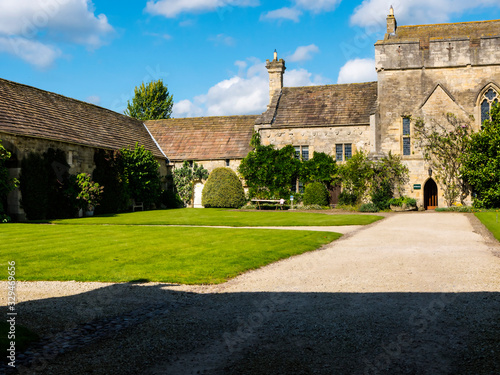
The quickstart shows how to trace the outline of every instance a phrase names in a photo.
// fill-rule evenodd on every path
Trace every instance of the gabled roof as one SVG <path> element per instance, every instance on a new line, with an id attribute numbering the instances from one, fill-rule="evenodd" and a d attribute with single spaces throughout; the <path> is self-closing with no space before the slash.
<path id="1" fill-rule="evenodd" d="M 117 150 L 125 147 L 134 146 L 136 142 L 143 145 L 157 157 L 164 158 L 163 154 L 149 134 L 143 123 L 137 120 L 101 107 L 21 84 L 0 79 L 0 132 L 30 137 L 40 138 L 99 148 Z"/>
<path id="2" fill-rule="evenodd" d="M 491 21 L 465 22 L 459 23 L 438 24 L 409 26 L 401 26 L 396 28 L 396 35 L 390 35 L 388 39 L 377 42 L 377 44 L 402 42 L 407 41 L 432 40 L 470 39 L 478 39 L 482 37 L 491 37 L 500 35 L 500 20 L 493 20 Z"/>
<path id="3" fill-rule="evenodd" d="M 251 149 L 250 143 L 254 128 L 254 124 L 257 116 L 225 116 L 223 117 L 212 117 L 184 118 L 150 121 L 146 121 L 145 125 L 165 153 L 169 160 L 175 161 L 190 160 L 243 159 Z"/>
<path id="4" fill-rule="evenodd" d="M 257 119 L 256 124 L 260 125 L 269 124 L 274 128 L 328 126 L 366 124 L 370 124 L 370 115 L 375 113 L 377 97 L 377 81 L 368 83 L 348 84 L 283 88 L 281 95 L 275 94 L 268 110 Z"/>

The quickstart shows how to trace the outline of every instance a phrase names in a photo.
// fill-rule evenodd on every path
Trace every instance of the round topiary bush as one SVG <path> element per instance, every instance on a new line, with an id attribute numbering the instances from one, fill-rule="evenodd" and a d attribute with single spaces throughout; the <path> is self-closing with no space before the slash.
<path id="1" fill-rule="evenodd" d="M 314 182 L 306 185 L 303 199 L 304 206 L 314 205 L 327 206 L 329 202 L 329 195 L 328 191 L 323 183 L 318 182 Z"/>
<path id="2" fill-rule="evenodd" d="M 245 196 L 242 184 L 236 173 L 229 168 L 216 168 L 211 172 L 202 192 L 202 205 L 207 208 L 238 208 L 244 205 L 245 201 Z"/>

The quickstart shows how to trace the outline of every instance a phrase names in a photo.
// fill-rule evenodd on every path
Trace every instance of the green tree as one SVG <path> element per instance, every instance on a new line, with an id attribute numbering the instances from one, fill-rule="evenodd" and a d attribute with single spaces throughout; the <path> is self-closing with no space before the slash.
<path id="1" fill-rule="evenodd" d="M 401 162 L 401 157 L 398 155 L 393 155 L 389 152 L 388 156 L 372 163 L 373 175 L 371 185 L 370 194 L 372 202 L 380 210 L 384 210 L 390 207 L 389 200 L 396 195 L 402 196 L 404 193 L 404 187 L 409 181 L 409 168 Z"/>
<path id="2" fill-rule="evenodd" d="M 370 186 L 374 172 L 372 166 L 372 162 L 368 159 L 367 155 L 362 152 L 357 152 L 344 164 L 339 166 L 339 175 L 341 179 L 343 188 L 342 194 L 344 197 L 340 197 L 344 203 L 359 204 L 366 194 Z M 343 198 L 347 195 L 348 199 Z"/>
<path id="3" fill-rule="evenodd" d="M 122 157 L 120 152 L 112 151 L 98 150 L 94 155 L 94 162 L 96 166 L 93 172 L 93 179 L 101 186 L 105 186 L 100 202 L 100 205 L 96 207 L 96 214 L 102 214 L 115 213 L 125 211 L 128 207 L 129 196 L 126 182 L 123 176 L 122 169 L 123 164 L 121 160 Z"/>
<path id="4" fill-rule="evenodd" d="M 318 152 L 314 152 L 312 158 L 302 163 L 300 171 L 300 178 L 304 183 L 317 182 L 323 183 L 329 191 L 330 189 L 339 182 L 338 171 L 338 167 L 334 158 L 326 153 Z"/>
<path id="5" fill-rule="evenodd" d="M 159 170 L 159 164 L 151 151 L 146 150 L 144 146 L 137 143 L 134 149 L 126 148 L 120 150 L 121 157 L 120 157 L 122 173 L 122 177 L 126 184 L 130 198 L 134 199 L 137 202 L 143 202 L 146 207 L 159 203 L 162 191 L 162 185 Z M 106 186 L 104 185 L 105 191 Z"/>
<path id="6" fill-rule="evenodd" d="M 196 163 L 191 167 L 188 161 L 184 161 L 182 168 L 176 168 L 173 172 L 173 178 L 176 190 L 180 198 L 181 198 L 185 205 L 190 205 L 193 198 L 194 190 L 194 185 L 196 181 L 201 181 L 205 180 L 209 177 L 209 173 L 203 166 Z"/>
<path id="7" fill-rule="evenodd" d="M 293 146 L 289 145 L 277 150 L 273 145 L 263 146 L 254 142 L 255 149 L 248 154 L 242 161 L 238 169 L 238 171 L 245 180 L 249 188 L 249 193 L 251 198 L 288 198 L 294 181 L 298 176 L 301 162 L 295 158 L 295 150 Z"/>
<path id="8" fill-rule="evenodd" d="M 161 80 L 149 82 L 146 86 L 144 83 L 134 89 L 134 96 L 132 102 L 128 101 L 127 108 L 124 113 L 131 117 L 138 119 L 142 121 L 151 120 L 167 119 L 171 117 L 173 105 L 173 95 L 169 94 L 167 86 L 163 84 L 163 81 Z"/>
<path id="9" fill-rule="evenodd" d="M 432 169 L 435 177 L 443 189 L 443 195 L 448 206 L 450 206 L 459 199 L 462 204 L 470 191 L 469 187 L 461 175 L 463 155 L 467 152 L 468 142 L 472 129 L 469 122 L 458 119 L 455 115 L 448 113 L 444 122 L 433 121 L 426 123 L 421 119 L 417 119 L 414 126 L 417 142 L 417 146 L 421 148 L 425 159 Z"/>
<path id="10" fill-rule="evenodd" d="M 463 157 L 461 158 L 462 164 L 460 170 L 465 181 L 472 188 L 473 196 L 474 206 L 480 208 L 496 208 L 500 207 L 500 107 L 498 104 L 492 107 L 491 114 L 491 120 L 484 121 L 482 131 L 472 134 L 466 148 Z"/>

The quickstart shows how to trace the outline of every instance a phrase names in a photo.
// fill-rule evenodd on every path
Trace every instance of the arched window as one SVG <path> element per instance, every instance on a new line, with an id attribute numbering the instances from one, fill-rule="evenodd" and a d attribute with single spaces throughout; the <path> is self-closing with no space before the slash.
<path id="1" fill-rule="evenodd" d="M 485 120 L 490 120 L 490 114 L 491 108 L 494 103 L 498 103 L 500 97 L 497 92 L 497 91 L 492 88 L 489 88 L 483 95 L 480 101 L 481 115 L 481 124 L 483 124 Z"/>

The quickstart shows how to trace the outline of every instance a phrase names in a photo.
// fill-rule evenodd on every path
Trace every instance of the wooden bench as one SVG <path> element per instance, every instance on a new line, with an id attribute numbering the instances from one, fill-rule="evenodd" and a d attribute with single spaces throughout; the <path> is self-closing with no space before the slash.
<path id="1" fill-rule="evenodd" d="M 144 207 L 143 202 L 135 202 L 134 200 L 133 205 L 133 212 L 135 212 L 137 208 L 138 210 L 140 207 L 141 211 L 144 211 Z"/>
<path id="2" fill-rule="evenodd" d="M 267 203 L 276 204 L 276 211 L 278 208 L 278 204 L 282 209 L 282 206 L 280 202 L 280 200 L 262 199 L 253 199 L 250 201 L 257 203 L 257 209 L 261 210 L 260 209 L 260 203 Z"/>

